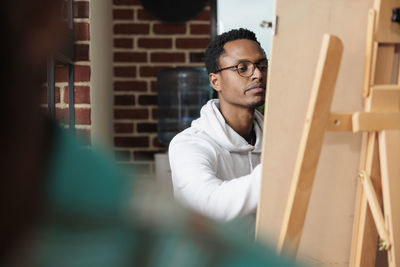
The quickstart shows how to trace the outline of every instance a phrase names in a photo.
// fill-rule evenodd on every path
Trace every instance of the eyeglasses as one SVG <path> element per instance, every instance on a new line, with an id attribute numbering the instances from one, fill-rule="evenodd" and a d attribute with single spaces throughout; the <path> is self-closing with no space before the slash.
<path id="1" fill-rule="evenodd" d="M 260 62 L 255 63 L 248 61 L 243 61 L 236 65 L 220 69 L 215 72 L 216 73 L 220 72 L 224 70 L 231 69 L 235 68 L 239 75 L 243 77 L 249 77 L 253 75 L 256 67 L 263 73 L 267 71 L 268 69 L 268 62 L 267 60 L 263 60 Z"/>

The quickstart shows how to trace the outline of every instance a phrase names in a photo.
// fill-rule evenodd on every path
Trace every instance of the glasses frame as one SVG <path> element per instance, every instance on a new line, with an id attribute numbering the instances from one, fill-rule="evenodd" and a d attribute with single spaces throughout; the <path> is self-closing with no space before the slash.
<path id="1" fill-rule="evenodd" d="M 224 70 L 231 69 L 235 68 L 237 73 L 242 77 L 243 77 L 247 78 L 252 76 L 253 75 L 256 68 L 258 68 L 261 72 L 265 72 L 261 70 L 260 70 L 259 66 L 262 62 L 266 61 L 267 63 L 267 69 L 265 70 L 268 70 L 268 61 L 267 59 L 263 59 L 258 62 L 254 63 L 250 61 L 246 60 L 242 61 L 235 65 L 223 68 L 216 71 L 215 74 Z M 251 63 L 253 66 L 253 70 L 251 74 L 249 75 L 245 75 L 245 76 L 240 73 L 239 70 L 238 66 L 243 63 Z"/>

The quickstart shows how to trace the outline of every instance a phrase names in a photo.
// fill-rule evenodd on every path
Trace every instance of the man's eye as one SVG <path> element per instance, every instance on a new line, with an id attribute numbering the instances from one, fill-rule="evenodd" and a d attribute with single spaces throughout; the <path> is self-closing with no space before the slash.
<path id="1" fill-rule="evenodd" d="M 238 69 L 240 72 L 244 72 L 248 70 L 248 66 L 244 65 L 240 65 L 239 64 Z"/>
<path id="2" fill-rule="evenodd" d="M 260 65 L 259 67 L 261 71 L 266 71 L 268 68 L 268 66 L 266 65 Z"/>

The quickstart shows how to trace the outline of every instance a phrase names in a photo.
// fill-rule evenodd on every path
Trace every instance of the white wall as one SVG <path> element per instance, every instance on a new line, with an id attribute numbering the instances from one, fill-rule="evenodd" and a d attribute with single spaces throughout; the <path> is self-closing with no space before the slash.
<path id="1" fill-rule="evenodd" d="M 217 0 L 217 34 L 218 34 L 237 28 L 246 28 L 255 32 L 258 40 L 269 58 L 270 52 L 270 47 L 272 35 L 272 31 L 269 29 L 259 27 L 262 20 L 272 20 L 274 13 L 274 4 L 275 0 L 245 0 L 247 1 L 239 0 Z"/>
<path id="2" fill-rule="evenodd" d="M 91 134 L 93 144 L 99 143 L 103 145 L 112 146 L 113 125 L 112 127 L 113 118 L 112 67 L 112 1 L 91 0 L 90 3 L 90 38 L 91 82 L 91 103 L 92 109 L 91 113 L 92 127 Z"/>

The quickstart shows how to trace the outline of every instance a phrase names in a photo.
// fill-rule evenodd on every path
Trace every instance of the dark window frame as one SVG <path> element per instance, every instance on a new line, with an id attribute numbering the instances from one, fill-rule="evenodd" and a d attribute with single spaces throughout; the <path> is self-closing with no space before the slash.
<path id="1" fill-rule="evenodd" d="M 48 87 L 47 85 L 48 95 L 48 108 L 49 114 L 52 119 L 55 119 L 56 115 L 55 90 L 55 68 L 64 66 L 68 66 L 68 107 L 69 127 L 71 130 L 75 130 L 75 114 L 74 91 L 74 33 L 73 10 L 73 0 L 66 0 L 67 19 L 68 27 L 65 33 L 66 35 L 66 41 L 62 49 L 53 56 L 47 60 L 47 79 Z"/>

